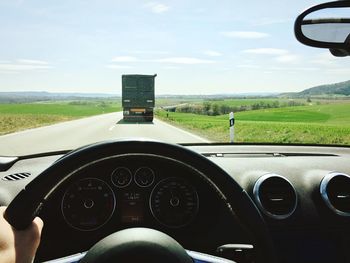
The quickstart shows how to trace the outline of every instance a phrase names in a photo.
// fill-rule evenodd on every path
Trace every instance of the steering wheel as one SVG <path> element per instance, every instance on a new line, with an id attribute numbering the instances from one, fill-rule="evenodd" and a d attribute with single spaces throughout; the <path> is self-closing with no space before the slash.
<path id="1" fill-rule="evenodd" d="M 94 144 L 80 148 L 69 153 L 59 159 L 29 183 L 12 201 L 5 212 L 5 218 L 15 229 L 20 230 L 27 228 L 39 213 L 46 201 L 54 191 L 74 174 L 73 172 L 94 162 L 114 156 L 139 155 L 151 154 L 163 158 L 167 158 L 192 169 L 207 182 L 218 195 L 231 215 L 236 217 L 252 235 L 254 239 L 253 243 L 255 250 L 256 262 L 275 262 L 275 255 L 269 233 L 261 214 L 249 196 L 239 185 L 236 181 L 221 168 L 203 156 L 182 146 L 162 142 L 141 140 L 123 140 L 119 141 L 108 141 Z M 92 248 L 83 259 L 82 262 L 96 262 L 100 263 L 118 261 L 123 263 L 123 259 L 128 262 L 175 262 L 182 263 L 193 262 L 181 245 L 165 234 L 155 230 L 143 228 L 132 228 L 117 232 L 103 239 Z M 142 255 L 142 261 L 137 261 L 140 255 Z"/>

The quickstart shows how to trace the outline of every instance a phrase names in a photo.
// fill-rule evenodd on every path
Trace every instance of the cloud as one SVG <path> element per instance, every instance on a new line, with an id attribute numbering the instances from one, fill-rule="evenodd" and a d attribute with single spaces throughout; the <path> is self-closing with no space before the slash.
<path id="1" fill-rule="evenodd" d="M 176 66 L 167 66 L 163 67 L 164 69 L 171 70 L 176 69 L 180 69 L 180 67 Z"/>
<path id="2" fill-rule="evenodd" d="M 114 57 L 112 60 L 112 62 L 136 62 L 140 60 L 135 57 L 129 56 L 116 56 L 118 57 Z"/>
<path id="3" fill-rule="evenodd" d="M 19 63 L 26 64 L 43 65 L 46 65 L 50 64 L 46 61 L 39 60 L 23 59 L 22 59 L 15 60 Z"/>
<path id="4" fill-rule="evenodd" d="M 252 22 L 252 25 L 255 26 L 261 26 L 270 25 L 279 24 L 288 23 L 294 21 L 294 19 L 290 18 L 271 18 L 266 17 Z"/>
<path id="5" fill-rule="evenodd" d="M 0 62 L 0 72 L 3 73 L 15 73 L 31 71 L 44 70 L 51 69 L 52 67 L 50 66 L 48 62 L 39 60 L 18 59 L 14 62 L 8 61 L 4 61 Z"/>
<path id="6" fill-rule="evenodd" d="M 209 60 L 200 59 L 191 57 L 168 57 L 170 58 L 166 58 L 154 60 L 154 62 L 164 63 L 181 64 L 206 64 L 215 63 L 215 61 Z"/>
<path id="7" fill-rule="evenodd" d="M 36 70 L 45 69 L 49 69 L 51 68 L 50 66 L 38 65 L 33 65 L 27 64 L 29 65 L 17 64 L 12 63 L 10 64 L 0 64 L 0 70 L 3 71 L 25 71 Z"/>
<path id="8" fill-rule="evenodd" d="M 300 59 L 300 57 L 296 55 L 292 54 L 285 54 L 287 55 L 282 55 L 275 58 L 275 59 L 277 62 L 286 63 L 291 63 L 298 62 Z"/>
<path id="9" fill-rule="evenodd" d="M 324 52 L 322 52 L 314 56 L 314 58 L 310 60 L 311 62 L 311 63 L 323 66 L 330 67 L 337 67 L 338 65 L 339 58 L 335 57 L 328 51 Z"/>
<path id="10" fill-rule="evenodd" d="M 215 57 L 222 56 L 222 54 L 220 52 L 212 50 L 207 50 L 202 53 L 208 56 Z"/>
<path id="11" fill-rule="evenodd" d="M 127 53 L 138 54 L 144 54 L 159 55 L 169 54 L 169 52 L 167 51 L 151 50 L 133 50 L 135 51 L 130 51 Z"/>
<path id="12" fill-rule="evenodd" d="M 215 61 L 191 57 L 170 57 L 155 59 L 140 59 L 136 57 L 128 56 L 120 56 L 112 58 L 112 62 L 124 63 L 133 62 L 143 62 L 160 63 L 181 64 L 206 64 L 215 63 Z M 116 65 L 115 69 L 116 68 L 121 68 L 121 65 Z M 114 67 L 110 67 L 108 68 L 112 68 Z M 111 66 L 113 65 L 112 63 Z"/>
<path id="13" fill-rule="evenodd" d="M 259 39 L 269 37 L 270 35 L 266 33 L 261 32 L 249 31 L 225 31 L 219 33 L 224 36 L 229 38 L 248 39 Z"/>
<path id="14" fill-rule="evenodd" d="M 261 55 L 270 56 L 274 61 L 287 64 L 296 63 L 300 61 L 301 57 L 297 55 L 292 53 L 289 51 L 285 49 L 271 48 L 257 48 L 255 49 L 248 49 L 241 51 L 244 53 L 257 55 Z"/>
<path id="15" fill-rule="evenodd" d="M 150 11 L 154 13 L 159 14 L 166 12 L 170 9 L 170 7 L 164 4 L 155 2 L 150 2 L 145 5 L 145 6 L 150 9 Z"/>
<path id="16" fill-rule="evenodd" d="M 347 76 L 348 76 L 350 71 L 350 67 L 346 68 L 340 68 L 328 69 L 327 71 L 331 74 L 343 74 Z"/>
<path id="17" fill-rule="evenodd" d="M 257 69 L 261 68 L 260 66 L 252 64 L 240 64 L 242 65 L 237 65 L 238 68 L 242 68 L 253 69 Z"/>
<path id="18" fill-rule="evenodd" d="M 248 49 L 241 51 L 244 53 L 252 54 L 265 55 L 278 55 L 280 56 L 289 54 L 289 51 L 284 49 L 270 48 L 258 48 L 254 49 Z"/>
<path id="19" fill-rule="evenodd" d="M 106 65 L 106 68 L 113 69 L 126 69 L 133 68 L 133 67 L 125 65 L 116 65 L 112 64 L 114 65 Z"/>

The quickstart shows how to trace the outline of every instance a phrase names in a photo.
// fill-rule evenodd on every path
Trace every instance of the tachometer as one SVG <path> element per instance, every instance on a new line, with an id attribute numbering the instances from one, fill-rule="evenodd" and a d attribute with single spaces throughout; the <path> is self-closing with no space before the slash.
<path id="1" fill-rule="evenodd" d="M 86 178 L 78 181 L 69 187 L 65 193 L 62 202 L 62 211 L 64 218 L 68 224 L 74 228 L 85 231 L 95 230 L 105 224 L 111 217 L 114 211 L 116 203 L 114 193 L 107 183 L 99 179 L 93 178 Z"/>
<path id="2" fill-rule="evenodd" d="M 199 203 L 198 195 L 196 189 L 185 180 L 181 178 L 170 177 L 172 178 L 167 178 L 159 182 L 152 191 L 150 198 L 150 208 L 153 215 L 159 222 L 168 227 L 182 227 L 188 225 L 195 217 L 198 211 Z"/>

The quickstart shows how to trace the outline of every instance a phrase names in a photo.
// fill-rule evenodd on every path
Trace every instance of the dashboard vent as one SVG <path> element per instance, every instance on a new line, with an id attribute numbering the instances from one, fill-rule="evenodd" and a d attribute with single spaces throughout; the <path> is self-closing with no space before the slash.
<path id="1" fill-rule="evenodd" d="M 7 181 L 15 181 L 25 179 L 27 178 L 32 174 L 28 172 L 24 172 L 22 173 L 18 173 L 7 175 L 2 178 L 2 180 Z"/>
<path id="2" fill-rule="evenodd" d="M 325 176 L 322 180 L 320 186 L 320 192 L 323 199 L 328 207 L 337 214 L 343 216 L 350 216 L 350 176 L 346 174 L 338 173 L 333 172 Z"/>
<path id="3" fill-rule="evenodd" d="M 253 194 L 256 202 L 258 206 L 264 214 L 270 217 L 277 219 L 283 219 L 287 218 L 292 215 L 296 208 L 297 204 L 297 195 L 295 190 L 292 184 L 285 178 L 279 175 L 275 174 L 266 174 L 259 178 L 256 182 L 253 189 Z"/>

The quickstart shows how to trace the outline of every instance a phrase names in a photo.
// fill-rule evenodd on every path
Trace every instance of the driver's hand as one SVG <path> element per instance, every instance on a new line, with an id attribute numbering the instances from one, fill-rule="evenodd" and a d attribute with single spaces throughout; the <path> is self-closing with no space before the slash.
<path id="1" fill-rule="evenodd" d="M 37 216 L 32 223 L 32 225 L 25 230 L 18 231 L 13 228 L 4 218 L 4 213 L 7 207 L 0 207 L 0 263 L 30 263 L 34 260 L 35 254 L 40 242 L 41 233 L 43 226 L 43 221 Z"/>

